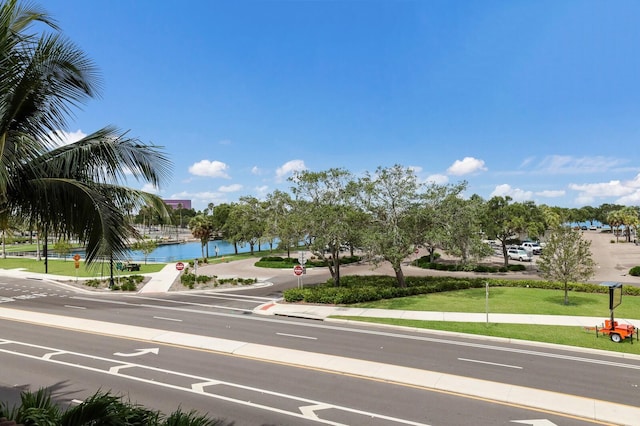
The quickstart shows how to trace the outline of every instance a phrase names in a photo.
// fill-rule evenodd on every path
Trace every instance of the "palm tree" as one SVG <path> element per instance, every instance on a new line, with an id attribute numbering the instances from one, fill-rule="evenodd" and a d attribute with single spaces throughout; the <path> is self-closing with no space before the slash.
<path id="1" fill-rule="evenodd" d="M 212 217 L 205 214 L 200 214 L 195 216 L 189 221 L 188 226 L 191 231 L 193 236 L 199 239 L 201 243 L 202 257 L 204 262 L 209 257 L 208 248 L 208 243 L 213 235 L 213 226 Z M 206 255 L 205 252 L 205 245 L 206 247 Z"/>
<path id="2" fill-rule="evenodd" d="M 28 218 L 43 230 L 46 262 L 46 240 L 49 233 L 74 235 L 86 243 L 88 263 L 101 255 L 124 256 L 128 239 L 136 234 L 134 229 L 125 219 L 126 210 L 133 206 L 149 204 L 166 214 L 166 209 L 158 197 L 126 187 L 128 171 L 137 180 L 158 186 L 169 170 L 169 161 L 156 147 L 144 144 L 109 126 L 70 145 L 62 145 L 56 136 L 59 130 L 65 128 L 72 108 L 96 95 L 99 83 L 95 67 L 82 51 L 61 35 L 53 20 L 41 9 L 29 4 L 22 5 L 16 0 L 8 0 L 0 5 L 0 214 L 7 213 Z M 46 24 L 51 32 L 29 33 L 29 28 L 37 22 Z"/>

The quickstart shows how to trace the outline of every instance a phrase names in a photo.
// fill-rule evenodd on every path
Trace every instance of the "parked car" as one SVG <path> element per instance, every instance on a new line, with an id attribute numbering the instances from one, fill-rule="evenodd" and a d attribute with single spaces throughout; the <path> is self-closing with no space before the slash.
<path id="1" fill-rule="evenodd" d="M 535 255 L 538 255 L 542 253 L 542 247 L 536 242 L 524 242 L 523 241 L 522 246 L 526 251 L 531 252 Z"/>
<path id="2" fill-rule="evenodd" d="M 532 255 L 525 250 L 520 248 L 509 248 L 507 252 L 508 257 L 512 260 L 527 261 L 532 261 L 533 258 Z"/>

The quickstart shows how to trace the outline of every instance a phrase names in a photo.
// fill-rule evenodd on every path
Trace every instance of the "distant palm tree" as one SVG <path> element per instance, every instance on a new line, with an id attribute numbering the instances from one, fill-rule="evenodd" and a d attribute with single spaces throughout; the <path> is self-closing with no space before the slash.
<path id="1" fill-rule="evenodd" d="M 156 147 L 144 144 L 109 126 L 69 145 L 63 145 L 58 137 L 59 129 L 65 129 L 72 108 L 96 95 L 99 84 L 96 68 L 80 49 L 61 35 L 53 19 L 38 7 L 12 0 L 0 3 L 0 213 L 25 217 L 43 231 L 46 254 L 46 239 L 49 233 L 73 235 L 86 243 L 88 263 L 101 255 L 124 256 L 128 239 L 136 233 L 125 217 L 126 211 L 135 206 L 149 204 L 166 213 L 164 205 L 158 197 L 125 186 L 129 172 L 135 179 L 158 186 L 169 170 L 169 160 Z M 29 33 L 29 28 L 37 22 L 47 25 L 51 32 Z"/>
<path id="2" fill-rule="evenodd" d="M 207 259 L 209 256 L 208 248 L 208 244 L 213 235 L 214 226 L 211 217 L 204 214 L 200 214 L 195 216 L 189 221 L 188 226 L 192 233 L 192 235 L 200 240 L 201 244 L 202 255 L 203 259 Z M 206 254 L 205 251 L 205 246 L 206 248 Z"/>

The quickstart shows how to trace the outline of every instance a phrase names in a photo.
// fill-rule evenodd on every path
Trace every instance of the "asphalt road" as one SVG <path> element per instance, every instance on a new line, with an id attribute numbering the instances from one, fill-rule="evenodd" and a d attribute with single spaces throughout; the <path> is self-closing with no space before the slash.
<path id="1" fill-rule="evenodd" d="M 239 294 L 183 293 L 149 297 L 137 295 L 75 295 L 69 292 L 58 291 L 46 283 L 36 283 L 40 286 L 33 288 L 33 281 L 0 284 L 0 306 L 66 316 L 171 330 L 205 336 L 259 343 L 265 345 L 374 361 L 536 388 L 633 405 L 638 399 L 638 362 L 611 357 L 501 343 L 449 337 L 423 332 L 399 332 L 366 327 L 340 326 L 311 321 L 258 317 L 250 313 L 252 309 L 267 299 Z M 68 338 L 59 336 L 52 342 L 67 342 Z M 36 335 L 36 342 L 41 342 L 47 334 Z M 109 342 L 106 346 L 110 351 L 117 345 Z M 176 359 L 184 359 L 184 355 L 175 355 Z"/>
<path id="2" fill-rule="evenodd" d="M 503 404 L 412 387 L 287 365 L 270 363 L 205 351 L 162 345 L 145 349 L 143 342 L 14 322 L 4 322 L 0 342 L 0 360 L 3 366 L 2 383 L 16 387 L 48 387 L 53 391 L 55 399 L 63 404 L 75 404 L 89 396 L 98 389 L 111 390 L 141 404 L 168 412 L 178 409 L 194 410 L 235 421 L 237 425 L 301 425 L 324 424 L 367 425 L 509 425 L 514 421 L 544 418 L 556 425 L 590 424 L 583 419 L 576 419 Z"/>

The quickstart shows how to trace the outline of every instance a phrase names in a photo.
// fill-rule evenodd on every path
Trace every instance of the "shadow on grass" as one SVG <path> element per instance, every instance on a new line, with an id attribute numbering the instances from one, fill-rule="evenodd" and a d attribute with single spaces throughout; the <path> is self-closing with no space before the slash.
<path id="1" fill-rule="evenodd" d="M 568 304 L 564 305 L 564 294 L 543 297 L 541 300 L 545 302 L 545 303 L 554 304 L 561 306 L 565 306 L 570 308 L 591 306 L 600 305 L 602 301 L 596 300 L 592 298 L 580 296 L 575 293 L 570 293 L 568 299 Z"/>

